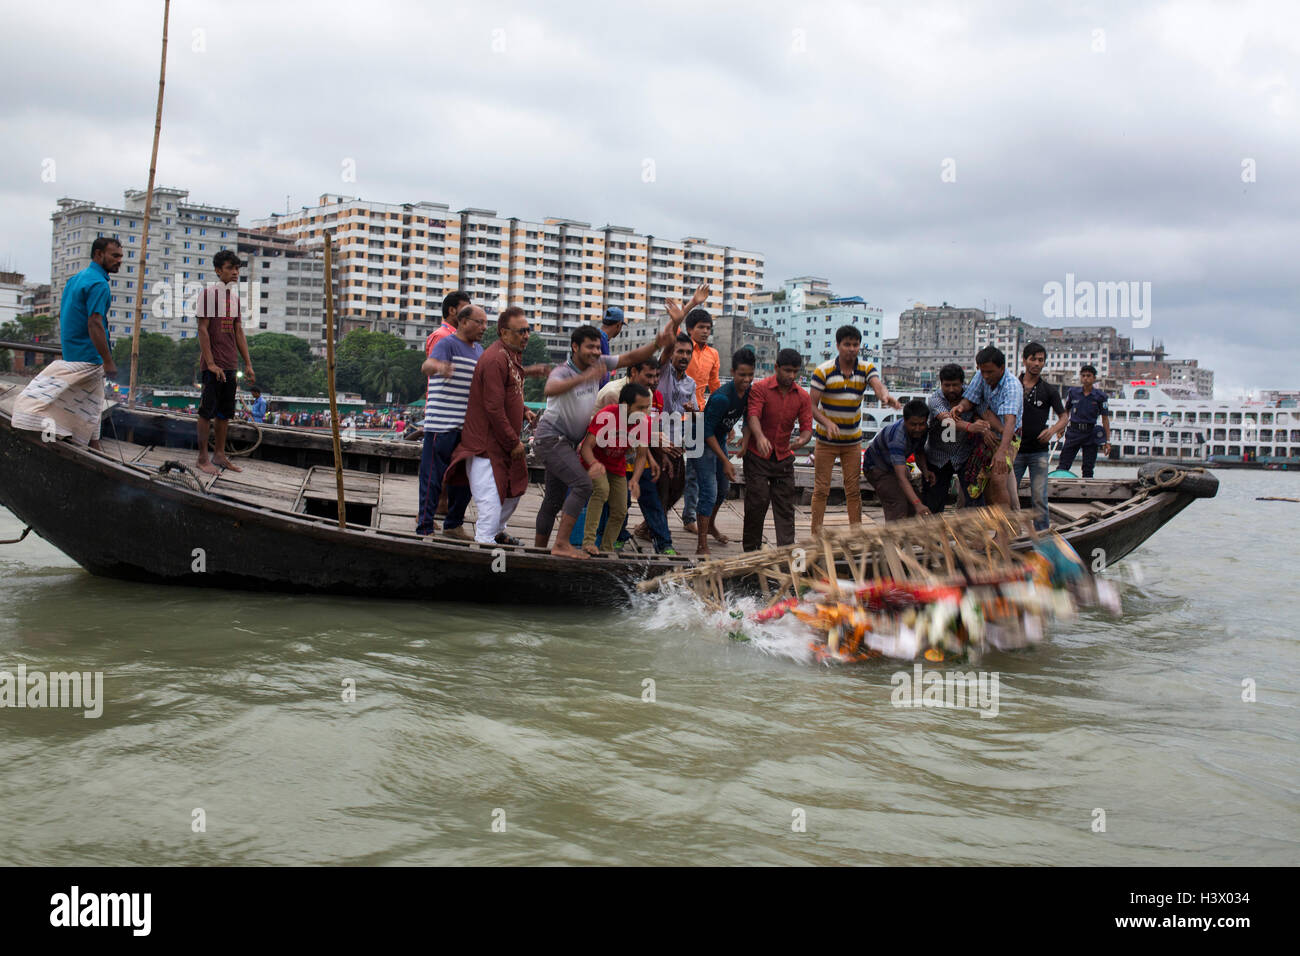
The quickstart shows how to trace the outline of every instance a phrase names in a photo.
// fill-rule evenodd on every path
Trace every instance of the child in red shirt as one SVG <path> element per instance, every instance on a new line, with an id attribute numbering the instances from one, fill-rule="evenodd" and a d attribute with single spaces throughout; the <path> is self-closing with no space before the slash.
<path id="1" fill-rule="evenodd" d="M 651 404 L 651 393 L 647 386 L 629 383 L 620 391 L 619 404 L 608 405 L 596 412 L 577 451 L 592 480 L 593 490 L 587 505 L 583 547 L 589 554 L 598 555 L 601 549 L 611 552 L 626 515 L 629 487 L 633 499 L 639 500 L 639 479 L 648 459 L 649 423 L 646 416 Z M 607 501 L 609 512 L 600 549 L 595 544 L 598 519 Z M 628 454 L 634 449 L 635 455 L 632 476 L 628 478 L 625 467 Z"/>

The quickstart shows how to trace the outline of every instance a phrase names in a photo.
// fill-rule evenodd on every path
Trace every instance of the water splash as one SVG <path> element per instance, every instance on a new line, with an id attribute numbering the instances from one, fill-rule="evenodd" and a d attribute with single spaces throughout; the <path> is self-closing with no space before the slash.
<path id="1" fill-rule="evenodd" d="M 648 631 L 684 630 L 712 642 L 733 642 L 751 647 L 761 653 L 802 663 L 814 663 L 807 626 L 792 617 L 761 623 L 752 620 L 751 615 L 766 606 L 760 598 L 748 596 L 733 596 L 728 611 L 711 611 L 698 601 L 690 590 L 683 588 L 670 588 L 664 591 L 639 596 L 634 609 L 639 625 Z"/>

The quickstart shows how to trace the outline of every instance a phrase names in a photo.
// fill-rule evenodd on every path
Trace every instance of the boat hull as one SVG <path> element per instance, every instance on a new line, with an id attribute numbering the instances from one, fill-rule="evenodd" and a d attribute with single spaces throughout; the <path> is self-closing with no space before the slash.
<path id="1" fill-rule="evenodd" d="M 17 431 L 0 415 L 0 502 L 43 538 L 95 575 L 134 581 L 246 590 L 523 605 L 619 606 L 629 603 L 638 580 L 691 565 L 687 558 L 631 554 L 583 560 L 557 558 L 538 548 L 470 545 L 353 525 L 341 530 L 335 521 L 223 498 L 63 442 L 43 442 L 38 433 Z M 1112 564 L 1126 556 L 1196 498 L 1208 496 L 1204 487 L 1195 493 L 1153 489 L 1110 505 L 1106 511 L 1062 532 L 1086 562 Z M 1109 487 L 1111 503 L 1119 492 L 1132 495 L 1133 483 L 1074 480 L 1058 488 L 1063 498 Z M 1028 548 L 1030 542 L 1021 538 L 1015 547 Z"/>
<path id="2" fill-rule="evenodd" d="M 336 523 L 216 500 L 61 443 L 43 444 L 36 433 L 16 432 L 5 422 L 0 423 L 0 502 L 38 534 L 94 575 L 135 581 L 260 591 L 312 592 L 377 597 L 517 604 L 621 605 L 627 603 L 634 584 L 650 573 L 648 563 L 628 557 L 577 560 L 556 558 L 537 549 L 449 544 L 358 529 L 340 530 Z"/>

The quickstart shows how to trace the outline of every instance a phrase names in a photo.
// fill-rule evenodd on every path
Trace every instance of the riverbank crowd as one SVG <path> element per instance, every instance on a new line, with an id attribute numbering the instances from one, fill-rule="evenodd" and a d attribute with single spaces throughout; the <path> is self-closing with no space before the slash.
<path id="1" fill-rule="evenodd" d="M 711 541 L 729 543 L 714 520 L 737 475 L 733 456 L 744 463 L 743 548 L 760 549 L 770 509 L 778 547 L 795 542 L 795 454 L 814 440 L 811 532 L 822 528 L 834 467 L 839 464 L 850 525 L 862 523 L 861 480 L 866 479 L 882 505 L 885 521 L 942 512 L 953 495 L 958 507 L 991 504 L 1017 510 L 1019 481 L 1028 472 L 1037 528 L 1048 528 L 1049 442 L 1064 432 L 1061 467 L 1067 470 L 1081 452 L 1084 477 L 1091 477 L 1098 452 L 1110 453 L 1107 395 L 1095 387 L 1096 370 L 1087 364 L 1064 398 L 1041 377 L 1047 350 L 1038 342 L 1024 346 L 1020 375 L 1010 373 L 1003 352 L 989 345 L 974 356 L 978 373 L 969 383 L 956 363 L 938 369 L 939 388 L 904 404 L 890 394 L 875 364 L 860 356 L 861 333 L 849 324 L 836 330 L 836 355 L 812 369 L 807 390 L 799 384 L 805 360 L 794 348 L 779 351 L 773 375 L 756 380 L 756 354 L 746 347 L 729 356 L 730 379 L 721 383 L 722 357 L 710 343 L 713 319 L 703 307 L 711 289 L 704 283 L 685 304 L 667 299 L 667 321 L 650 344 L 619 354 L 611 348 L 624 326 L 622 309 L 608 308 L 599 329 L 587 324 L 572 330 L 568 359 L 558 366 L 521 364 L 532 331 L 524 309 L 509 306 L 496 317 L 497 340 L 485 349 L 481 343 L 489 317 L 464 291 L 451 292 L 442 302 L 442 322 L 425 343 L 426 394 L 416 533 L 434 535 L 439 513 L 445 538 L 522 546 L 505 528 L 528 485 L 526 428 L 533 427 L 532 452 L 545 471 L 544 494 L 535 519 L 533 544 L 558 556 L 581 559 L 620 549 L 632 536 L 648 541 L 658 554 L 678 554 L 666 515 L 681 500 L 684 531 L 695 539 L 695 554 L 708 556 Z M 119 270 L 123 252 L 117 240 L 100 236 L 91 245 L 92 263 L 68 281 L 59 316 L 64 359 L 46 366 L 14 403 L 14 426 L 38 431 L 54 426 L 58 437 L 97 447 L 105 374 L 116 374 L 103 321 L 112 299 L 107 276 Z M 256 380 L 242 328 L 237 255 L 224 249 L 212 260 L 216 278 L 199 301 L 198 322 L 203 379 L 197 426 L 200 471 L 240 470 L 224 456 L 224 435 L 234 412 L 239 359 L 250 386 Z M 867 389 L 898 414 L 863 445 L 862 405 Z M 253 387 L 252 419 L 287 424 L 329 424 L 325 413 L 269 413 L 259 391 Z M 524 405 L 523 379 L 545 377 L 546 408 L 540 417 Z M 401 416 L 387 413 L 350 417 L 356 427 L 401 427 Z M 473 535 L 463 525 L 470 500 L 478 509 Z M 627 517 L 634 500 L 643 520 L 629 532 Z M 207 456 L 209 428 L 219 451 Z"/>

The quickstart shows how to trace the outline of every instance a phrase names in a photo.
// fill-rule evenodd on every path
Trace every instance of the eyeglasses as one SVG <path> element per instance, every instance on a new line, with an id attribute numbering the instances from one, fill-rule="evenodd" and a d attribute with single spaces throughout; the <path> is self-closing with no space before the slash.
<path id="1" fill-rule="evenodd" d="M 526 337 L 531 335 L 532 330 L 528 327 L 511 329 L 506 330 L 521 336 Z"/>

